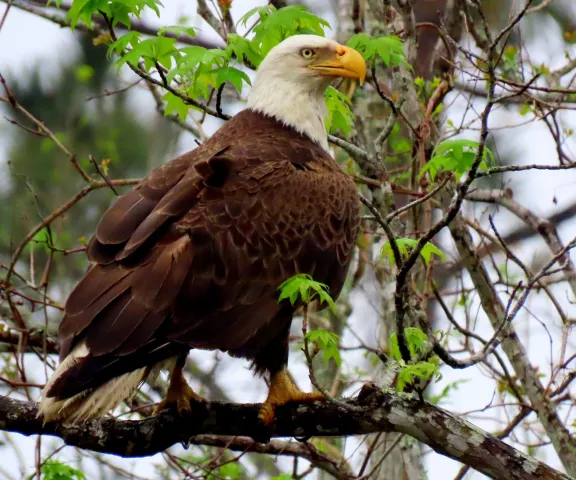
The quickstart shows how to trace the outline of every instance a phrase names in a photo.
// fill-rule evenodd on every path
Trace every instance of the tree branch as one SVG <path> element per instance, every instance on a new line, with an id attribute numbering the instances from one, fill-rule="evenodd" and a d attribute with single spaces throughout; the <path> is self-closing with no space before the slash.
<path id="1" fill-rule="evenodd" d="M 404 395 L 400 396 L 384 393 L 374 384 L 364 386 L 358 397 L 348 402 L 352 405 L 363 408 L 342 413 L 341 408 L 329 402 L 278 407 L 276 421 L 265 431 L 257 420 L 259 405 L 242 405 L 226 403 L 195 404 L 193 415 L 180 418 L 168 412 L 140 421 L 123 421 L 108 419 L 73 425 L 44 424 L 36 416 L 38 411 L 35 404 L 0 396 L 0 429 L 28 435 L 44 434 L 59 437 L 70 446 L 127 457 L 149 456 L 164 450 L 177 443 L 190 444 L 204 444 L 215 435 L 236 436 L 257 438 L 307 436 L 341 436 L 393 431 L 409 435 L 426 444 L 439 453 L 464 463 L 492 478 L 512 480 L 571 480 L 571 478 L 524 454 L 446 410 Z M 245 442 L 246 450 L 266 451 L 260 444 Z"/>
<path id="2" fill-rule="evenodd" d="M 559 234 L 554 224 L 545 219 L 538 216 L 527 208 L 515 201 L 506 191 L 496 190 L 487 190 L 479 189 L 469 193 L 467 198 L 471 200 L 497 204 L 507 209 L 535 231 L 538 232 L 554 256 L 564 248 Z M 560 260 L 561 265 L 565 270 L 565 277 L 573 292 L 576 296 L 576 269 L 567 252 Z"/>
<path id="3" fill-rule="evenodd" d="M 545 389 L 540 380 L 537 370 L 531 364 L 525 348 L 517 334 L 511 322 L 507 322 L 502 332 L 503 340 L 501 345 L 516 373 L 518 380 L 522 385 L 530 402 L 565 468 L 570 472 L 576 472 L 576 460 L 574 454 L 576 450 L 576 442 L 562 422 L 556 407 L 549 398 Z M 507 317 L 505 308 L 494 286 L 491 281 L 487 270 L 475 251 L 473 240 L 459 213 L 449 227 L 453 238 L 463 263 L 468 271 L 482 304 L 483 308 L 495 331 L 499 329 Z"/>
<path id="4" fill-rule="evenodd" d="M 64 27 L 70 27 L 70 21 L 66 18 L 66 14 L 72 5 L 62 4 L 59 8 L 51 7 L 47 7 L 43 1 L 37 1 L 15 0 L 11 2 L 7 0 L 0 0 L 0 2 L 7 3 L 12 3 L 14 7 L 50 21 Z M 201 36 L 193 38 L 184 34 L 177 34 L 167 31 L 164 36 L 177 39 L 179 43 L 190 45 L 197 45 L 206 48 L 221 48 L 223 43 L 217 43 Z M 156 36 L 158 32 L 158 27 L 133 19 L 129 29 L 120 22 L 116 28 L 123 31 L 132 31 L 141 33 L 145 35 Z M 80 21 L 75 28 L 85 32 L 93 33 L 95 32 Z M 106 26 L 104 21 L 100 16 L 96 16 L 92 19 L 96 26 L 101 27 Z"/>
<path id="5" fill-rule="evenodd" d="M 28 350 L 33 348 L 42 350 L 46 347 L 47 353 L 57 353 L 59 349 L 57 341 L 53 338 L 45 335 L 41 330 L 37 330 L 26 332 L 19 332 L 16 330 L 5 328 L 0 324 L 0 344 L 13 345 L 15 347 L 19 349 Z M 1 345 L 0 346 L 0 353 L 4 350 Z"/>
<path id="6" fill-rule="evenodd" d="M 306 459 L 314 466 L 328 473 L 334 478 L 338 480 L 348 480 L 354 477 L 353 473 L 341 459 L 333 458 L 326 453 L 319 450 L 310 442 L 299 442 L 276 440 L 272 440 L 266 444 L 259 443 L 248 437 L 217 435 L 197 435 L 192 438 L 190 443 L 199 445 L 212 446 L 237 451 L 275 455 L 281 455 Z"/>

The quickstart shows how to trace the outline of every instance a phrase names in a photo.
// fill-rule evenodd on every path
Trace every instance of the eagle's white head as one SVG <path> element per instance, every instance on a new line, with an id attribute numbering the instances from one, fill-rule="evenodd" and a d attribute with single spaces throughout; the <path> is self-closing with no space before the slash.
<path id="1" fill-rule="evenodd" d="M 361 55 L 355 50 L 323 37 L 312 35 L 297 35 L 288 38 L 272 49 L 259 66 L 247 103 L 248 108 L 274 117 L 286 124 L 309 136 L 328 150 L 327 134 L 324 123 L 326 112 L 324 92 L 335 77 L 353 78 L 363 82 L 366 74 L 366 65 Z"/>

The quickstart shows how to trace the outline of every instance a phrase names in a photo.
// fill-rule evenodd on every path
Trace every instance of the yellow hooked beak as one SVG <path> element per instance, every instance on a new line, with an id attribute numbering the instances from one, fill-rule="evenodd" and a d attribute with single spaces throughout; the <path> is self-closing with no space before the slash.
<path id="1" fill-rule="evenodd" d="M 343 77 L 357 79 L 363 84 L 366 74 L 366 64 L 362 56 L 355 50 L 346 46 L 339 45 L 333 58 L 309 65 L 308 68 L 319 71 L 324 76 Z"/>

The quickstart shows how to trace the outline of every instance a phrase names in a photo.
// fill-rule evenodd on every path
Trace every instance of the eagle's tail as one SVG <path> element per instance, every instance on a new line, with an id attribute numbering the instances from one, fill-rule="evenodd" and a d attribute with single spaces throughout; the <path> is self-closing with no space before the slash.
<path id="1" fill-rule="evenodd" d="M 121 402 L 128 399 L 135 394 L 146 379 L 150 376 L 155 377 L 164 366 L 164 362 L 160 362 L 154 365 L 135 368 L 112 377 L 108 376 L 105 381 L 98 381 L 99 372 L 94 370 L 94 360 L 98 358 L 90 356 L 85 344 L 81 341 L 63 360 L 42 390 L 38 416 L 45 421 L 79 422 L 100 417 L 117 407 Z M 95 373 L 91 380 L 84 385 L 86 374 Z"/>

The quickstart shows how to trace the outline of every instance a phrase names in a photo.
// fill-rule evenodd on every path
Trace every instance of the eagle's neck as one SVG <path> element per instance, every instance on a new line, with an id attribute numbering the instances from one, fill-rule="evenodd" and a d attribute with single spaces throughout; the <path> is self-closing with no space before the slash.
<path id="1" fill-rule="evenodd" d="M 252 90 L 247 101 L 247 107 L 253 110 L 273 117 L 284 124 L 292 127 L 301 133 L 306 135 L 319 144 L 327 151 L 329 149 L 324 121 L 327 112 L 324 95 L 325 85 L 318 85 L 317 89 L 311 90 L 306 81 L 300 84 L 289 81 L 279 76 L 272 78 L 268 75 L 264 76 L 257 76 Z"/>

